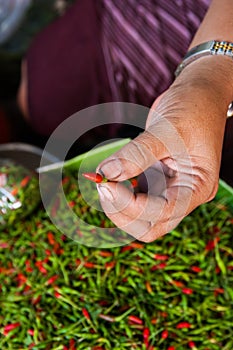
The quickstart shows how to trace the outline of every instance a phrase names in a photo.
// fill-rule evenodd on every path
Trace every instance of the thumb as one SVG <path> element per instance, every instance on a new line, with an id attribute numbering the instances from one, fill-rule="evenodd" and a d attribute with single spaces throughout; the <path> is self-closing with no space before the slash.
<path id="1" fill-rule="evenodd" d="M 165 146 L 161 140 L 160 140 L 152 133 L 148 129 L 111 156 L 101 162 L 97 168 L 97 172 L 101 173 L 103 175 L 108 179 L 114 181 L 123 181 L 138 175 L 140 174 L 149 167 L 157 161 L 163 159 L 167 155 L 167 151 Z"/>

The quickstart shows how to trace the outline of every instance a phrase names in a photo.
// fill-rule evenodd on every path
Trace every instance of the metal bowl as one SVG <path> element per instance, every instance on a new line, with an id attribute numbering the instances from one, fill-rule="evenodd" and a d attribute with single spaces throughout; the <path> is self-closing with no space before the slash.
<path id="1" fill-rule="evenodd" d="M 12 160 L 25 167 L 31 170 L 36 170 L 40 165 L 41 158 L 43 153 L 43 160 L 48 161 L 47 165 L 51 164 L 61 161 L 57 157 L 49 153 L 44 151 L 40 148 L 39 147 L 24 143 L 8 143 L 6 144 L 0 144 L 0 158 Z"/>

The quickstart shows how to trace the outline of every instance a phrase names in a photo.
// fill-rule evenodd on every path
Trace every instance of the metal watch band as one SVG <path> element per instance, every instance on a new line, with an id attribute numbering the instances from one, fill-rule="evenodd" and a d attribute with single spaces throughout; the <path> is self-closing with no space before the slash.
<path id="1" fill-rule="evenodd" d="M 185 67 L 194 61 L 201 57 L 211 55 L 225 55 L 230 57 L 233 58 L 233 43 L 228 42 L 224 41 L 208 41 L 208 42 L 200 44 L 200 45 L 194 47 L 189 51 L 187 53 L 184 57 L 182 61 L 177 68 L 175 72 L 175 76 L 177 77 Z"/>
<path id="2" fill-rule="evenodd" d="M 187 53 L 184 57 L 182 61 L 177 68 L 175 72 L 175 77 L 179 77 L 178 76 L 185 67 L 199 58 L 210 55 L 225 55 L 233 59 L 233 43 L 224 41 L 217 41 L 213 40 L 201 44 L 194 47 L 190 50 Z M 233 102 L 232 102 L 229 107 L 227 114 L 227 118 L 233 116 Z"/>

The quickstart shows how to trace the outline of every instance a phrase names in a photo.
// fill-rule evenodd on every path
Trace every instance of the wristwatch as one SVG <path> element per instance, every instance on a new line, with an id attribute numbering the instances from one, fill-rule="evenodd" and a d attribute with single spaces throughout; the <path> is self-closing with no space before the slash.
<path id="1" fill-rule="evenodd" d="M 201 44 L 194 47 L 187 52 L 182 61 L 178 66 L 175 72 L 175 77 L 177 77 L 186 66 L 195 61 L 199 58 L 210 55 L 224 55 L 229 57 L 233 59 L 233 43 L 225 41 L 219 41 L 213 40 Z M 227 114 L 227 118 L 233 116 L 233 101 L 229 106 Z"/>
<path id="2" fill-rule="evenodd" d="M 230 57 L 233 58 L 233 43 L 228 42 L 224 41 L 216 41 L 212 40 L 214 41 L 209 41 L 196 46 L 187 52 L 182 61 L 177 68 L 175 72 L 175 76 L 177 77 L 185 67 L 194 61 L 204 56 L 213 55 L 225 55 Z"/>

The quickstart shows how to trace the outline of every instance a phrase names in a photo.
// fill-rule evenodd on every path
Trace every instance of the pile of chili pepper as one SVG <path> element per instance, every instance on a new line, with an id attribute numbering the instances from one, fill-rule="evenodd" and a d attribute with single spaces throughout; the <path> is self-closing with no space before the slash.
<path id="1" fill-rule="evenodd" d="M 105 249 L 88 247 L 79 243 L 60 232 L 53 224 L 42 206 L 34 210 L 33 214 L 20 221 L 14 221 L 11 226 L 2 230 L 0 240 L 0 330 L 0 349 L 93 350 L 220 350 L 233 350 L 233 246 L 232 242 L 233 224 L 233 217 L 231 209 L 223 205 L 218 199 L 200 207 L 182 221 L 180 225 L 169 234 L 150 244 L 134 241 L 126 245 Z M 62 185 L 69 205 L 72 210 L 91 224 L 109 227 L 115 227 L 100 210 L 92 208 L 89 204 L 93 199 L 83 198 L 82 193 L 87 193 L 90 183 L 83 184 L 85 190 L 81 193 L 77 183 L 72 176 L 67 175 L 63 178 Z M 61 215 L 63 211 L 58 197 L 51 205 L 51 213 Z M 82 236 L 81 226 L 76 234 Z"/>

